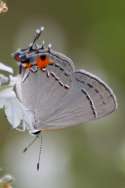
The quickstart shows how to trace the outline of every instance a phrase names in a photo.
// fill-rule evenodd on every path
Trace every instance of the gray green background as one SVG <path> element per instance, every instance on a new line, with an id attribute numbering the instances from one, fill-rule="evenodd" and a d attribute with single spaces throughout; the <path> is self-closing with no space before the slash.
<path id="1" fill-rule="evenodd" d="M 43 24 L 46 28 L 41 41 L 44 39 L 47 44 L 50 42 L 53 44 L 53 48 L 66 54 L 73 59 L 76 66 L 83 68 L 99 76 L 111 86 L 117 97 L 119 106 L 117 112 L 101 120 L 84 124 L 73 128 L 69 128 L 64 130 L 47 133 L 44 136 L 44 150 L 42 155 L 40 172 L 35 171 L 39 148 L 39 140 L 25 155 L 21 153 L 25 145 L 33 138 L 27 133 L 21 133 L 12 129 L 1 111 L 0 120 L 0 168 L 4 169 L 0 173 L 1 176 L 7 173 L 12 174 L 15 178 L 14 187 L 19 188 L 25 187 L 30 188 L 90 188 L 125 188 L 125 122 L 125 102 L 124 98 L 125 92 L 125 1 L 121 0 L 118 1 L 108 0 L 67 0 L 60 1 L 55 0 L 51 1 L 33 0 L 22 1 L 14 0 L 6 1 L 9 9 L 7 13 L 0 15 L 0 61 L 12 66 L 18 72 L 16 63 L 12 58 L 10 54 L 19 48 L 25 47 L 31 42 L 34 30 Z"/>

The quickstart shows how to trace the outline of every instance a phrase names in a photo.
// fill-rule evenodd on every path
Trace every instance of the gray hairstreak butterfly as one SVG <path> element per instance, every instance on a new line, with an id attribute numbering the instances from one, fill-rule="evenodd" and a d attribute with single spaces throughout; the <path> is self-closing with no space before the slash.
<path id="1" fill-rule="evenodd" d="M 9 121 L 14 129 L 15 128 L 22 130 L 28 129 L 30 131 L 38 137 L 38 136 L 42 130 L 52 130 L 64 128 L 72 126 L 92 120 L 98 119 L 103 117 L 115 111 L 117 107 L 116 97 L 113 92 L 108 85 L 96 76 L 82 69 L 78 70 L 75 69 L 74 64 L 72 60 L 66 56 L 60 53 L 53 50 L 50 44 L 46 48 L 43 42 L 41 46 L 35 43 L 39 38 L 44 29 L 43 27 L 36 30 L 33 42 L 29 46 L 28 48 L 24 49 L 17 50 L 13 55 L 18 64 L 19 68 L 19 73 L 16 77 L 10 76 L 9 79 L 9 85 L 10 87 L 0 93 L 0 108 L 6 106 L 5 112 Z M 6 67 L 5 70 L 11 73 L 10 67 Z M 1 77 L 1 80 L 5 80 L 5 78 Z M 0 68 L 1 70 L 3 65 L 2 64 Z M 6 97 L 6 100 L 2 100 Z M 25 152 L 27 149 L 25 147 Z"/>

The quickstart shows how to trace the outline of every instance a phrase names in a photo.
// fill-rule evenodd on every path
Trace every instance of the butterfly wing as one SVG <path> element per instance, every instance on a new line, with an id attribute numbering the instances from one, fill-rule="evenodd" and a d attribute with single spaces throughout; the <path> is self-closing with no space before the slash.
<path id="1" fill-rule="evenodd" d="M 65 97 L 61 99 L 57 109 L 55 111 L 49 118 L 45 120 L 46 127 L 51 128 L 61 128 L 74 125 L 79 123 L 83 123 L 88 121 L 91 120 L 103 117 L 116 110 L 117 104 L 115 96 L 111 89 L 102 80 L 86 71 L 82 70 L 78 70 L 73 73 L 72 78 L 72 86 Z M 40 125 L 39 129 L 42 126 Z"/>
<path id="2" fill-rule="evenodd" d="M 17 91 L 17 95 L 23 104 L 30 110 L 34 113 L 35 120 L 36 124 L 34 124 L 34 128 L 39 130 L 47 128 L 49 129 L 58 128 L 62 128 L 75 125 L 75 124 L 82 123 L 105 116 L 112 112 L 116 109 L 116 100 L 114 95 L 111 89 L 101 80 L 97 77 L 83 70 L 75 71 L 73 63 L 70 59 L 63 55 L 53 51 L 45 52 L 41 55 L 46 55 L 52 59 L 54 63 L 47 66 L 46 70 L 40 70 L 35 73 L 30 73 L 28 77 L 26 78 L 25 82 L 21 82 L 17 84 L 16 91 Z"/>
<path id="3" fill-rule="evenodd" d="M 45 70 L 40 70 L 35 73 L 30 73 L 29 75 L 24 82 L 21 81 L 23 76 L 19 77 L 18 80 L 16 87 L 16 92 L 19 99 L 26 107 L 34 113 L 35 117 L 36 124 L 34 128 L 37 128 L 37 124 L 42 124 L 43 126 L 43 120 L 48 118 L 55 110 L 60 102 L 61 98 L 62 98 L 66 95 L 71 84 L 71 76 L 74 70 L 73 64 L 71 60 L 68 58 L 64 56 L 62 58 L 62 54 L 59 54 L 55 52 L 51 51 L 51 53 L 46 54 L 48 57 L 53 58 L 53 64 L 48 66 Z"/>

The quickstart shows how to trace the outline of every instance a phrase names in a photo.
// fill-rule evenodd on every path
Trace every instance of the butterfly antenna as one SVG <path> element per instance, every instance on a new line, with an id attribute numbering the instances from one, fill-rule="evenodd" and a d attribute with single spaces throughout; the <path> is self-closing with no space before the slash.
<path id="1" fill-rule="evenodd" d="M 39 172 L 40 164 L 41 157 L 42 149 L 42 145 L 43 147 L 42 142 L 42 133 L 41 135 L 40 144 L 39 155 L 37 165 L 37 169 Z"/>
<path id="2" fill-rule="evenodd" d="M 38 138 L 39 137 L 39 133 L 38 135 L 36 135 L 34 139 L 24 148 L 23 152 L 25 153 L 30 147 L 31 146 L 33 145 Z"/>
<path id="3" fill-rule="evenodd" d="M 41 34 L 44 30 L 44 27 L 39 28 L 41 29 L 36 29 L 35 34 L 33 41 L 30 45 L 30 47 L 29 45 L 30 49 L 31 51 L 35 43 L 39 38 Z"/>

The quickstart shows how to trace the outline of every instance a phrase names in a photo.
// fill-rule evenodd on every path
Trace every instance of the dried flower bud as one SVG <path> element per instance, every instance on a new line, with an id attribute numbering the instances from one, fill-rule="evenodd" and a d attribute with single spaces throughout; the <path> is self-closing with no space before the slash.
<path id="1" fill-rule="evenodd" d="M 7 174 L 8 175 L 4 175 L 4 176 L 0 178 L 0 184 L 2 184 L 2 187 L 5 188 L 12 188 L 12 187 L 11 183 L 15 180 L 14 179 L 11 175 Z"/>
<path id="2" fill-rule="evenodd" d="M 8 10 L 8 8 L 5 2 L 1 1 L 0 2 L 0 15 L 2 13 L 6 13 Z"/>

